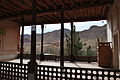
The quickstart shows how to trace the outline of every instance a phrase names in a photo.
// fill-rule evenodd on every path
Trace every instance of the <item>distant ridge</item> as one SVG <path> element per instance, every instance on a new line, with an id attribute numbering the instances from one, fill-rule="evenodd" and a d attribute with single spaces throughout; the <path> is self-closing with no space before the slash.
<path id="1" fill-rule="evenodd" d="M 82 38 L 87 39 L 89 40 L 90 39 L 97 39 L 99 37 L 102 41 L 106 41 L 107 37 L 106 27 L 107 29 L 106 25 L 102 26 L 98 26 L 94 25 L 95 26 L 91 26 L 88 30 L 81 31 L 79 32 L 81 40 Z M 44 42 L 48 43 L 55 42 L 59 41 L 60 39 L 60 30 L 54 30 L 56 31 L 49 32 L 44 34 Z M 25 34 L 24 37 L 24 39 L 26 43 L 29 42 L 30 42 L 30 38 L 31 38 L 29 34 Z M 37 34 L 37 43 L 39 43 L 41 39 L 41 34 Z M 70 34 L 70 30 L 66 29 L 64 29 L 65 34 L 66 34 Z M 66 37 L 64 34 L 65 39 Z"/>
<path id="2" fill-rule="evenodd" d="M 81 40 L 83 43 L 86 43 L 85 48 L 84 46 L 85 49 L 90 45 L 95 52 L 97 51 L 97 43 L 98 45 L 97 40 L 99 37 L 100 41 L 107 41 L 107 34 L 106 29 L 107 31 L 106 27 L 107 29 L 106 25 L 102 26 L 98 26 L 94 25 L 95 26 L 91 26 L 88 30 L 80 31 L 78 32 Z M 56 31 L 49 32 L 44 34 L 44 50 L 46 51 L 50 49 L 51 46 L 51 48 L 55 47 L 54 48 L 56 47 L 55 52 L 57 54 L 59 54 L 59 51 L 60 47 L 59 49 L 60 43 L 60 30 L 54 30 Z M 24 49 L 25 53 L 31 53 L 29 52 L 30 50 L 30 45 L 31 39 L 31 35 L 27 34 L 25 34 L 24 37 Z M 37 48 L 37 52 L 40 53 L 41 44 L 40 46 L 41 38 L 41 34 L 37 34 L 36 36 L 37 40 L 36 38 Z M 66 36 L 66 34 L 68 35 L 70 34 L 70 30 L 66 29 L 64 29 L 64 38 L 66 38 L 65 34 Z"/>

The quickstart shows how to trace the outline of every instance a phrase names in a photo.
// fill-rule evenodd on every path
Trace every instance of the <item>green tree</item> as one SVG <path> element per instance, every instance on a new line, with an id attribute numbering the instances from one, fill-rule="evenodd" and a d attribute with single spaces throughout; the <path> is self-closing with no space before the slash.
<path id="1" fill-rule="evenodd" d="M 87 47 L 86 55 L 89 56 L 94 56 L 94 54 L 95 54 L 90 45 Z"/>
<path id="2" fill-rule="evenodd" d="M 91 58 L 93 58 L 89 56 L 94 56 L 94 52 L 91 47 L 90 44 L 87 48 L 86 55 L 87 57 L 89 58 L 87 59 L 89 64 L 91 62 Z"/>
<path id="3" fill-rule="evenodd" d="M 73 26 L 73 33 L 72 31 L 73 35 L 72 33 L 73 37 L 73 55 L 76 56 L 82 55 L 83 50 L 82 50 L 84 45 L 81 41 L 79 35 L 79 33 L 77 31 L 76 33 L 75 26 Z M 66 48 L 65 49 L 66 53 L 70 55 L 71 53 L 71 33 L 67 35 L 66 36 Z"/>

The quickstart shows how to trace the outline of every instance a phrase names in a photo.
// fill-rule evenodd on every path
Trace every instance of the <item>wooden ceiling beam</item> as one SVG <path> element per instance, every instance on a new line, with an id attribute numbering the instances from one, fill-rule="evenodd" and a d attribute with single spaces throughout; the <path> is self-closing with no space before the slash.
<path id="1" fill-rule="evenodd" d="M 29 6 L 22 0 L 18 0 L 23 4 L 28 8 L 31 9 L 33 8 Z"/>
<path id="2" fill-rule="evenodd" d="M 74 0 L 70 0 L 73 2 L 71 3 L 77 4 Z"/>
<path id="3" fill-rule="evenodd" d="M 54 15 L 45 15 L 51 19 L 59 20 L 59 18 Z"/>
<path id="4" fill-rule="evenodd" d="M 47 2 L 44 1 L 46 0 L 41 0 L 48 9 L 51 9 L 51 5 L 50 7 Z"/>
<path id="5" fill-rule="evenodd" d="M 76 19 L 77 18 L 76 14 L 73 10 L 73 15 Z"/>
<path id="6" fill-rule="evenodd" d="M 0 14 L 4 15 L 5 17 L 8 13 L 2 10 L 0 10 Z"/>
<path id="7" fill-rule="evenodd" d="M 4 12 L 0 13 L 0 17 L 4 15 L 4 16 L 6 16 Z M 0 11 L 1 12 L 1 11 Z"/>
<path id="8" fill-rule="evenodd" d="M 9 9 L 13 10 L 17 10 L 14 12 L 18 12 L 22 10 L 18 9 L 18 6 L 13 6 L 15 5 L 11 4 L 12 3 L 7 0 L 2 0 L 1 3 L 3 5 L 9 7 Z"/>
<path id="9" fill-rule="evenodd" d="M 44 16 L 46 19 L 47 20 L 51 21 L 54 20 L 47 15 Z"/>
<path id="10" fill-rule="evenodd" d="M 43 18 L 44 21 L 49 21 L 47 22 L 51 21 L 51 19 L 45 16 L 39 16 L 41 17 L 36 17 L 40 19 Z"/>
<path id="11" fill-rule="evenodd" d="M 6 1 L 15 7 L 21 10 L 25 10 L 23 9 L 10 0 L 6 0 Z"/>
<path id="12" fill-rule="evenodd" d="M 5 10 L 10 13 L 8 14 L 10 15 L 15 14 L 13 15 L 18 14 L 18 13 L 13 10 L 6 8 L 1 5 L 0 4 L 0 8 L 3 10 Z M 7 16 L 7 15 L 6 14 L 6 16 Z"/>
<path id="13" fill-rule="evenodd" d="M 111 1 L 107 1 L 100 3 L 102 2 L 99 2 L 93 1 L 93 4 L 91 4 L 87 2 L 86 2 L 82 4 L 78 4 L 74 6 L 67 8 L 69 7 L 65 8 L 60 8 L 62 7 L 55 9 L 49 9 L 38 11 L 37 15 L 38 14 L 42 15 L 49 14 L 55 14 L 55 12 L 68 11 L 70 11 L 80 9 L 88 8 L 92 7 L 96 7 L 106 5 L 114 3 L 113 2 L 113 0 Z M 12 15 L 4 16 L 0 18 L 0 19 L 14 17 L 20 16 L 23 15 L 21 16 L 26 15 L 31 15 L 31 11 L 22 11 L 24 12 L 20 12 L 16 14 Z M 83 4 L 87 3 L 86 4 L 86 5 Z"/>
<path id="14" fill-rule="evenodd" d="M 101 13 L 102 18 L 105 12 L 105 6 L 103 6 L 103 8 L 101 12 Z"/>
<path id="15" fill-rule="evenodd" d="M 65 8 L 66 6 L 66 4 L 64 0 L 61 0 L 61 1 L 64 6 Z"/>
<path id="16" fill-rule="evenodd" d="M 65 13 L 69 19 L 70 18 L 71 18 L 69 14 L 67 12 Z"/>
<path id="17" fill-rule="evenodd" d="M 65 24 L 66 23 L 71 22 L 80 22 L 91 21 L 95 20 L 94 21 L 102 20 L 106 20 L 108 18 L 106 17 L 93 17 L 95 18 L 83 17 L 85 18 L 78 17 L 77 19 L 73 18 L 69 19 L 64 19 Z M 59 21 L 44 21 L 42 22 L 36 22 L 36 25 L 47 24 L 56 24 L 61 22 Z M 24 26 L 25 25 L 26 26 L 33 25 L 29 23 L 31 22 L 25 22 Z"/>
<path id="18" fill-rule="evenodd" d="M 36 20 L 39 20 L 39 21 L 36 22 L 39 22 L 40 21 L 41 23 L 42 21 L 44 22 L 46 21 L 45 18 L 42 17 L 37 17 L 37 19 Z M 41 21 L 40 20 L 41 20 Z"/>
<path id="19" fill-rule="evenodd" d="M 58 9 L 58 5 L 54 2 L 56 1 L 52 0 L 51 1 Z"/>
<path id="20" fill-rule="evenodd" d="M 7 15 L 7 14 L 11 14 L 11 13 L 7 11 L 7 10 L 2 8 L 1 6 L 0 8 L 0 12 L 2 12 Z"/>
<path id="21" fill-rule="evenodd" d="M 36 3 L 37 7 L 41 8 L 39 9 L 44 9 L 44 7 L 40 6 L 39 3 Z"/>

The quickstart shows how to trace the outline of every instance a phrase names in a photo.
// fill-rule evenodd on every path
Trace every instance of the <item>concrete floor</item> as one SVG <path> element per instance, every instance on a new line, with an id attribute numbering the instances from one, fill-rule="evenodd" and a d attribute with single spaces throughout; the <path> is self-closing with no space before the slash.
<path id="1" fill-rule="evenodd" d="M 100 67 L 98 67 L 98 63 L 96 62 L 89 63 L 87 62 L 76 62 L 72 63 L 68 61 L 65 61 L 64 66 L 67 67 L 72 67 L 85 68 L 99 68 L 103 69 Z M 49 61 L 51 60 L 45 61 L 41 61 L 37 60 L 36 62 L 40 65 L 44 65 L 55 66 L 60 66 L 60 61 L 55 61 L 57 62 L 53 61 Z M 19 59 L 15 59 L 15 60 L 8 61 L 11 62 L 20 63 L 20 60 Z M 24 59 L 23 62 L 25 64 L 26 64 L 31 60 L 25 59 Z"/>

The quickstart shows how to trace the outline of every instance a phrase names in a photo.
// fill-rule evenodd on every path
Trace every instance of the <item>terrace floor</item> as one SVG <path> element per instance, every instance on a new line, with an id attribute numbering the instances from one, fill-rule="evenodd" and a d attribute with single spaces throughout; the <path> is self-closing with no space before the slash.
<path id="1" fill-rule="evenodd" d="M 103 69 L 100 67 L 98 67 L 98 63 L 96 62 L 90 62 L 92 63 L 84 62 L 76 62 L 72 63 L 68 61 L 65 61 L 64 66 L 67 67 L 72 67 L 85 68 L 97 68 L 101 69 L 99 68 Z M 39 64 L 37 65 L 44 65 L 55 66 L 59 66 L 60 65 L 60 61 L 51 61 L 53 60 L 49 61 L 51 60 L 46 61 L 48 60 L 42 61 L 37 60 L 35 61 Z M 8 61 L 11 62 L 19 63 L 21 61 L 19 59 L 15 59 L 15 60 Z M 25 64 L 26 64 L 30 61 L 28 59 L 24 59 L 23 62 Z"/>

